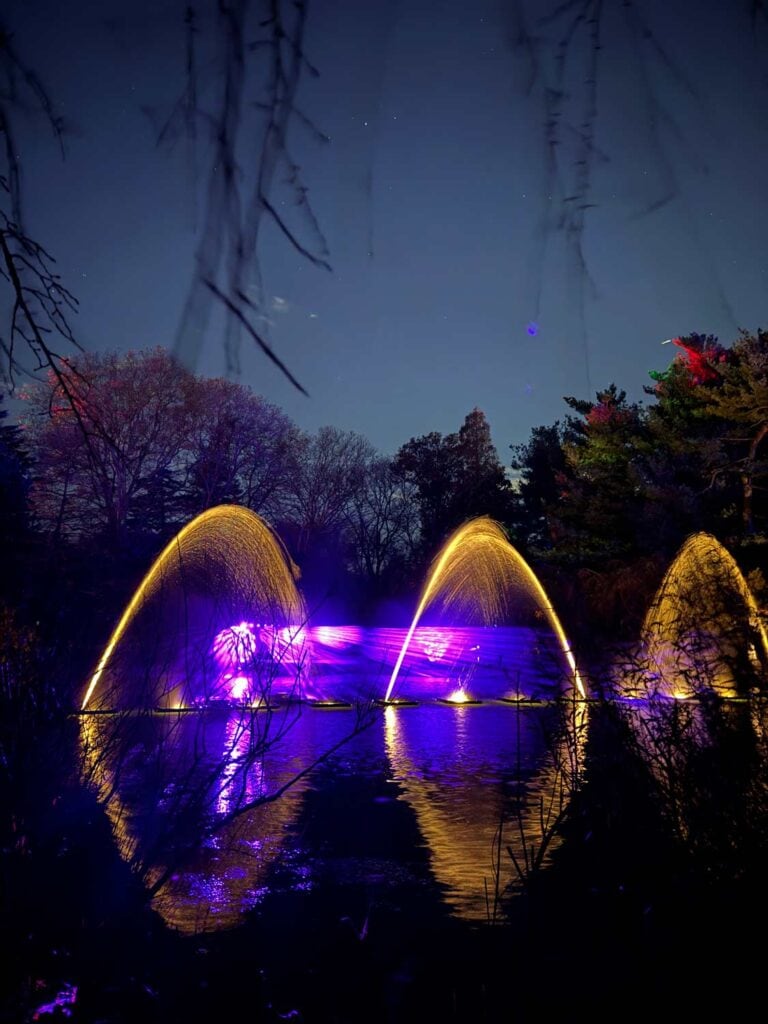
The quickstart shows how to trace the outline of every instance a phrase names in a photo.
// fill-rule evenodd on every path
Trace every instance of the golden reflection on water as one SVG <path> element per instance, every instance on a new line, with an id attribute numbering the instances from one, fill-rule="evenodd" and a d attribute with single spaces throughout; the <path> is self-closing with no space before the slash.
<path id="1" fill-rule="evenodd" d="M 84 778 L 95 790 L 107 814 L 119 854 L 142 879 L 149 892 L 159 885 L 151 903 L 167 925 L 187 935 L 233 927 L 263 897 L 268 873 L 281 854 L 287 832 L 298 815 L 308 778 L 301 778 L 276 800 L 251 808 L 200 842 L 175 865 L 166 856 L 179 837 L 174 823 L 183 819 L 196 839 L 204 835 L 210 809 L 222 815 L 281 788 L 301 771 L 306 762 L 284 750 L 280 757 L 251 756 L 254 746 L 263 745 L 264 712 L 235 713 L 222 720 L 219 728 L 203 715 L 85 715 L 80 718 L 80 740 Z M 221 740 L 218 755 L 210 748 L 211 733 Z M 160 795 L 153 807 L 152 794 Z"/>
<path id="2" fill-rule="evenodd" d="M 241 806 L 277 791 L 350 731 L 352 718 L 345 712 L 304 711 L 299 733 L 280 731 L 285 723 L 272 723 L 278 742 L 263 756 L 252 756 L 265 745 L 268 713 L 233 711 L 226 714 L 83 715 L 80 720 L 83 771 L 106 810 L 120 854 L 153 894 L 152 905 L 167 925 L 187 935 L 232 927 L 275 885 L 275 869 L 285 869 L 288 889 L 310 887 L 310 868 L 297 844 L 296 828 L 312 776 L 305 775 L 274 801 L 251 808 L 213 833 L 205 830 L 212 816 L 226 816 Z M 423 705 L 416 708 L 385 708 L 381 733 L 372 732 L 364 753 L 346 755 L 342 772 L 356 773 L 359 755 L 381 772 L 381 739 L 387 774 L 400 788 L 399 798 L 412 810 L 428 851 L 432 875 L 453 915 L 472 921 L 484 921 L 494 913 L 494 897 L 513 892 L 540 855 L 544 867 L 560 842 L 555 828 L 582 773 L 588 705 L 584 701 L 567 700 L 544 707 Z M 179 844 L 176 823 L 185 822 L 194 847 Z M 520 868 L 506 852 L 510 845 Z M 180 850 L 178 863 L 169 851 Z"/>
<path id="3" fill-rule="evenodd" d="M 132 862 L 136 854 L 138 841 L 131 828 L 131 816 L 119 793 L 117 786 L 116 742 L 114 727 L 107 716 L 88 716 L 79 718 L 80 731 L 79 735 L 82 771 L 83 778 L 94 790 L 106 813 L 120 853 L 125 861 Z"/>
<path id="4" fill-rule="evenodd" d="M 534 767 L 531 762 L 530 736 L 523 738 L 528 725 L 515 716 L 541 715 L 540 709 L 510 708 L 506 728 L 517 729 L 519 776 L 512 784 L 512 790 L 479 774 L 476 785 L 468 778 L 453 777 L 430 766 L 416 737 L 409 734 L 409 709 L 386 707 L 384 721 L 385 746 L 391 773 L 403 792 L 401 796 L 414 811 L 422 837 L 429 850 L 432 872 L 455 916 L 471 921 L 486 921 L 495 915 L 495 899 L 520 887 L 527 872 L 532 870 L 539 857 L 544 868 L 561 841 L 555 827 L 569 802 L 583 770 L 588 712 L 587 702 L 568 700 L 562 706 L 562 729 L 553 734 L 552 743 L 542 737 Z M 485 709 L 458 705 L 441 709 L 440 729 L 452 737 L 457 765 L 467 760 L 479 772 L 494 770 L 483 766 L 482 752 L 469 750 L 471 716 L 485 713 Z M 510 846 L 518 866 L 506 850 Z"/>

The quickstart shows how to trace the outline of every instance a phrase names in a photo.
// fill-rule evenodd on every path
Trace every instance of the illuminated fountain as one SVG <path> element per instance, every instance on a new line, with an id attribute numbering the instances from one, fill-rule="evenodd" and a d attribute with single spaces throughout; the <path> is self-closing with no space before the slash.
<path id="1" fill-rule="evenodd" d="M 331 725 L 314 737 L 312 719 L 303 720 L 296 701 L 273 702 L 274 694 L 307 697 L 308 647 L 305 606 L 295 583 L 298 573 L 275 533 L 258 515 L 241 506 L 220 506 L 203 513 L 184 527 L 155 560 L 124 610 L 87 685 L 81 706 L 80 741 L 82 776 L 104 805 L 119 851 L 153 895 L 153 904 L 170 926 L 190 932 L 229 926 L 260 897 L 264 879 L 281 850 L 282 836 L 300 808 L 307 764 L 284 738 L 298 725 L 303 753 L 314 760 L 334 732 Z M 183 715 L 179 712 L 221 706 L 221 715 Z M 138 710 L 171 712 L 164 714 L 133 714 Z"/>
<path id="2" fill-rule="evenodd" d="M 562 627 L 541 584 L 496 523 L 485 517 L 466 524 L 452 536 L 434 562 L 409 630 L 385 632 L 307 624 L 304 604 L 295 584 L 298 573 L 274 532 L 259 516 L 239 506 L 221 506 L 204 513 L 181 530 L 150 567 L 114 629 L 83 695 L 80 729 L 83 774 L 104 805 L 120 852 L 151 892 L 154 906 L 170 925 L 188 933 L 231 925 L 261 898 L 276 863 L 285 855 L 285 838 L 300 813 L 310 769 L 354 732 L 384 688 L 389 705 L 399 676 L 422 674 L 429 695 L 453 704 L 474 704 L 487 667 L 501 664 L 510 646 L 508 633 L 518 631 L 530 658 L 543 660 L 549 645 L 571 696 L 583 698 L 585 691 Z M 458 877 L 442 847 L 459 842 L 457 827 L 471 793 L 456 791 L 446 817 L 426 814 L 427 798 L 411 775 L 409 744 L 398 740 L 390 706 L 386 718 L 386 744 L 393 770 L 413 807 L 433 853 L 436 879 Z M 530 849 L 551 839 L 535 835 L 544 800 L 555 816 L 570 792 L 561 755 L 539 751 L 533 780 L 527 778 L 517 823 Z M 463 757 L 468 708 L 423 709 L 440 719 L 433 743 L 443 745 L 446 759 Z M 476 842 L 465 850 L 467 859 L 485 843 L 504 810 L 492 793 L 476 806 Z M 315 714 L 290 701 L 272 702 L 275 691 L 339 707 L 347 693 L 358 704 L 353 716 Z M 494 686 L 523 702 L 521 681 L 498 672 Z M 181 711 L 221 704 L 224 714 L 182 715 Z M 133 714 L 137 710 L 162 710 L 165 714 Z"/>
<path id="3" fill-rule="evenodd" d="M 733 557 L 713 536 L 702 532 L 688 537 L 668 570 L 644 619 L 641 637 L 641 670 L 633 684 L 643 693 L 687 700 L 706 690 L 721 697 L 732 698 L 759 684 L 768 667 L 768 637 L 753 595 Z"/>
<path id="4" fill-rule="evenodd" d="M 306 654 L 304 639 L 305 608 L 294 581 L 298 573 L 275 533 L 262 518 L 242 506 L 224 505 L 205 511 L 182 529 L 155 560 L 125 609 L 106 646 L 87 687 L 80 710 L 87 711 L 132 707 L 180 708 L 213 701 L 228 701 L 256 705 L 267 702 L 281 669 L 288 678 L 288 690 L 297 684 Z"/>
<path id="5" fill-rule="evenodd" d="M 678 839 L 703 849 L 707 843 L 701 822 L 712 819 L 711 808 L 703 807 L 713 794 L 709 783 L 702 786 L 701 765 L 711 772 L 723 749 L 748 751 L 754 741 L 763 746 L 764 702 L 745 699 L 764 684 L 768 658 L 768 642 L 758 606 L 735 560 L 716 538 L 701 531 L 686 539 L 667 571 L 645 616 L 639 645 L 625 666 L 617 667 L 617 691 L 620 696 L 638 698 L 622 706 L 638 750 L 656 786 L 659 805 Z M 725 758 L 725 770 L 734 768 Z"/>
<path id="6" fill-rule="evenodd" d="M 432 564 L 414 616 L 394 665 L 384 697 L 385 704 L 391 702 L 404 661 L 412 650 L 416 638 L 431 645 L 434 652 L 441 642 L 447 645 L 458 637 L 463 640 L 461 653 L 446 661 L 457 668 L 442 684 L 441 699 L 454 703 L 471 703 L 474 669 L 481 664 L 485 648 L 495 646 L 494 631 L 519 621 L 525 611 L 539 624 L 545 623 L 556 639 L 570 689 L 583 698 L 586 692 L 571 649 L 559 619 L 539 579 L 510 542 L 500 525 L 488 517 L 479 517 L 463 525 L 450 537 Z M 437 628 L 423 629 L 419 638 L 420 623 L 428 617 L 437 618 Z M 507 681 L 508 694 L 513 689 Z"/>

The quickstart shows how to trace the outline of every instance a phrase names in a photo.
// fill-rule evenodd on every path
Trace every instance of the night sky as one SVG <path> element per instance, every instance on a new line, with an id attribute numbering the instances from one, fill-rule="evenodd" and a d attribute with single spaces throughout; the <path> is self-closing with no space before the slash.
<path id="1" fill-rule="evenodd" d="M 547 0 L 411 0 L 310 0 L 305 50 L 321 77 L 303 76 L 297 102 L 331 141 L 322 144 L 296 124 L 289 139 L 327 243 L 332 274 L 307 262 L 270 226 L 259 248 L 265 295 L 262 329 L 311 397 L 304 397 L 244 338 L 239 379 L 281 407 L 305 430 L 328 424 L 360 432 L 387 454 L 416 434 L 455 431 L 473 406 L 485 410 L 503 461 L 533 426 L 564 416 L 563 394 L 586 397 L 613 381 L 639 400 L 650 369 L 663 369 L 673 356 L 662 340 L 695 330 L 731 343 L 739 328 L 767 327 L 768 209 L 765 194 L 768 141 L 768 24 L 759 10 L 753 26 L 750 0 L 648 0 L 631 5 L 605 0 L 598 24 L 571 23 L 580 5 Z M 69 128 L 65 161 L 41 120 L 21 115 L 17 130 L 28 228 L 56 258 L 65 282 L 80 300 L 77 336 L 87 349 L 172 348 L 190 281 L 210 154 L 201 126 L 194 158 L 188 140 L 156 146 L 157 133 L 184 87 L 183 1 L 10 0 L 3 9 L 17 52 L 40 74 Z M 217 5 L 198 4 L 202 107 L 221 81 L 209 43 Z M 214 318 L 194 368 L 205 375 L 225 375 L 220 318 Z M 558 42 L 565 39 L 560 96 L 556 100 Z M 245 182 L 251 157 L 244 148 L 241 170 Z"/>

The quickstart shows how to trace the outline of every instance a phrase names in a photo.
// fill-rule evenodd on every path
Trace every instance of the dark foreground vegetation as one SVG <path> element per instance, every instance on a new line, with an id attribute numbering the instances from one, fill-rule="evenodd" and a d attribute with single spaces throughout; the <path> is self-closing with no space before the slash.
<path id="1" fill-rule="evenodd" d="M 74 408 L 53 382 L 32 391 L 24 429 L 0 425 L 0 707 L 3 1019 L 25 1022 L 60 993 L 62 1006 L 39 1018 L 97 1021 L 248 1019 L 338 1022 L 547 1020 L 556 1016 L 708 1013 L 716 1000 L 736 1014 L 760 994 L 760 936 L 768 905 L 764 867 L 768 853 L 768 720 L 758 677 L 743 681 L 744 702 L 723 702 L 703 692 L 695 706 L 660 701 L 652 726 L 638 724 L 631 706 L 608 700 L 592 704 L 586 756 L 571 805 L 555 825 L 563 839 L 546 871 L 524 865 L 516 893 L 502 893 L 485 926 L 457 922 L 418 893 L 400 908 L 363 884 L 282 896 L 233 931 L 187 939 L 169 930 L 152 909 L 141 877 L 118 855 L 102 803 L 81 781 L 74 710 L 109 629 L 152 559 L 188 518 L 220 502 L 245 503 L 273 522 L 302 571 L 310 603 L 337 621 L 404 621 L 435 548 L 454 526 L 476 513 L 494 514 L 542 577 L 600 692 L 611 643 L 636 638 L 642 616 L 678 544 L 693 530 L 708 529 L 734 553 L 759 603 L 765 602 L 765 435 L 768 430 L 768 335 L 757 333 L 724 350 L 710 338 L 679 339 L 683 354 L 655 382 L 649 408 L 630 403 L 612 386 L 590 403 L 568 399 L 572 415 L 515 448 L 516 487 L 509 484 L 480 410 L 470 413 L 456 435 L 413 438 L 391 459 L 378 456 L 362 438 L 328 428 L 311 437 L 300 433 L 281 412 L 236 384 L 192 378 L 161 353 L 86 358 L 72 371 L 71 386 L 83 389 Z M 346 809 L 344 798 L 314 811 L 336 821 L 339 847 L 354 853 L 375 839 Z"/>
<path id="2" fill-rule="evenodd" d="M 103 810 L 53 759 L 64 755 L 60 723 L 25 756 L 26 785 L 17 784 L 3 852 L 4 1020 L 22 1021 L 69 985 L 78 987 L 71 1019 L 89 1021 L 204 1021 L 230 1015 L 257 1021 L 455 1021 L 538 1020 L 561 1016 L 613 1020 L 616 1014 L 708 1014 L 715 1000 L 737 1015 L 759 996 L 762 976 L 760 930 L 768 906 L 764 867 L 768 844 L 767 754 L 744 706 L 702 705 L 709 739 L 704 744 L 681 706 L 667 707 L 651 757 L 616 704 L 594 706 L 583 784 L 561 826 L 565 840 L 547 870 L 527 874 L 517 895 L 503 897 L 495 920 L 475 926 L 452 919 L 416 889 L 405 905 L 394 906 L 385 891 L 368 882 L 283 895 L 232 931 L 184 938 L 168 930 L 147 904 L 145 891 L 117 854 Z M 357 795 L 352 791 L 316 796 L 308 809 L 308 825 L 331 814 L 341 855 L 375 854 L 386 839 L 366 832 L 366 821 L 349 816 Z"/>

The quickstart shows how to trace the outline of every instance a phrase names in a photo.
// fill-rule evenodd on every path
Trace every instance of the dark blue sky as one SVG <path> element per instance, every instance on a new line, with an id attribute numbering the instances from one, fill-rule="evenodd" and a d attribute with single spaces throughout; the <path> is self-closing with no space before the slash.
<path id="1" fill-rule="evenodd" d="M 501 458 L 535 426 L 564 415 L 563 394 L 586 396 L 613 381 L 639 399 L 650 368 L 662 369 L 672 356 L 661 340 L 697 329 L 731 342 L 738 327 L 768 326 L 765 301 L 768 270 L 766 25 L 751 27 L 748 0 L 646 0 L 627 9 L 620 0 L 602 3 L 594 117 L 589 115 L 590 27 L 577 25 L 567 45 L 559 104 L 555 172 L 548 140 L 558 47 L 579 4 L 547 21 L 559 4 L 549 0 L 442 0 L 311 0 L 306 45 L 321 78 L 304 78 L 298 100 L 332 141 L 319 145 L 298 128 L 291 139 L 329 248 L 332 275 L 307 263 L 270 227 L 260 249 L 272 346 L 311 394 L 304 398 L 245 340 L 240 379 L 283 408 L 306 430 L 328 424 L 361 432 L 386 453 L 428 430 L 454 431 L 474 405 L 486 411 Z M 154 133 L 183 87 L 183 2 L 11 0 L 5 11 L 17 49 L 40 73 L 72 129 L 64 162 L 38 121 L 25 120 L 19 139 L 28 226 L 56 257 L 65 281 L 80 299 L 77 335 L 87 348 L 172 347 L 191 275 L 200 208 L 186 142 L 158 150 Z M 225 373 L 220 321 L 214 320 L 196 369 L 211 376 Z M 589 118 L 593 127 L 586 194 L 577 167 Z M 199 4 L 203 41 L 215 4 Z M 203 70 L 213 96 L 218 78 L 211 62 Z M 202 181 L 209 161 L 201 141 L 197 156 Z"/>

